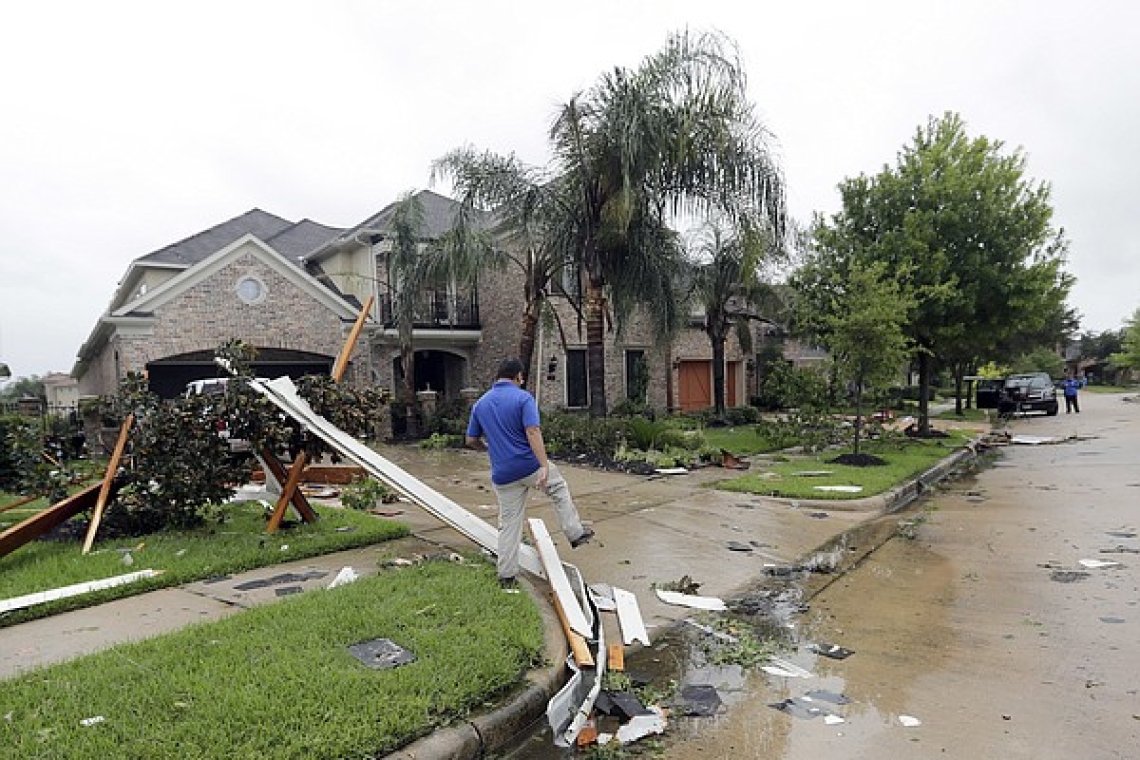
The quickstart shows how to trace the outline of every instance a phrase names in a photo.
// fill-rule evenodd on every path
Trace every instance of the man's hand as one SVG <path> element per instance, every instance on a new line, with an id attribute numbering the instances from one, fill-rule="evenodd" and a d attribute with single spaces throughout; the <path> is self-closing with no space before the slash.
<path id="1" fill-rule="evenodd" d="M 549 473 L 548 466 L 542 465 L 537 472 L 537 476 L 535 484 L 538 489 L 545 491 Z"/>

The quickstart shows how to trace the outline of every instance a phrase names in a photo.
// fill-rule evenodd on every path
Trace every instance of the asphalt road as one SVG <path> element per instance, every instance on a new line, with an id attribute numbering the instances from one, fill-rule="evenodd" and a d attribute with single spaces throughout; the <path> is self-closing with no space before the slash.
<path id="1" fill-rule="evenodd" d="M 1081 394 L 1082 414 L 1014 419 L 1008 427 L 1014 434 L 1076 438 L 1062 443 L 1005 447 L 995 464 L 971 479 L 951 484 L 917 508 L 924 517 L 914 536 L 890 539 L 851 572 L 812 599 L 809 610 L 796 621 L 802 638 L 832 642 L 855 651 L 843 661 L 817 656 L 798 660 L 815 674 L 807 679 L 751 675 L 744 695 L 720 715 L 676 734 L 660 757 L 675 760 L 720 757 L 792 760 L 827 758 L 978 758 L 1103 760 L 1140 757 L 1140 538 L 1140 403 L 1126 403 L 1123 396 Z M 770 705 L 820 689 L 846 696 L 848 704 L 815 703 L 844 720 L 796 717 Z"/>

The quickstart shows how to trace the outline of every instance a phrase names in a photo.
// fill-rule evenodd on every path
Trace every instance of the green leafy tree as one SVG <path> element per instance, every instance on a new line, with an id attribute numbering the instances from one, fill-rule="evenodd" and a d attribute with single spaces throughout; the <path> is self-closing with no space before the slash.
<path id="1" fill-rule="evenodd" d="M 28 377 L 20 377 L 7 383 L 0 391 L 0 401 L 13 402 L 26 397 L 34 397 L 42 401 L 46 400 L 46 393 L 44 383 L 39 376 L 33 375 Z"/>
<path id="2" fill-rule="evenodd" d="M 1063 270 L 1067 245 L 1063 233 L 1053 228 L 1049 186 L 1025 178 L 1025 154 L 984 137 L 970 139 L 960 115 L 949 113 L 917 129 L 913 142 L 902 149 L 894 167 L 885 167 L 873 178 L 863 175 L 840 183 L 842 210 L 827 221 L 817 220 L 816 244 L 832 252 L 835 265 L 842 270 L 855 261 L 882 262 L 916 304 L 903 328 L 914 352 L 919 372 L 919 427 L 922 434 L 929 432 L 929 388 L 936 363 L 952 369 L 959 380 L 969 366 L 997 355 L 1017 355 L 1033 345 L 1058 341 L 1074 324 L 1073 312 L 1064 305 L 1073 281 Z"/>
<path id="3" fill-rule="evenodd" d="M 782 176 L 748 97 L 744 70 L 732 43 L 722 36 L 684 32 L 671 36 L 662 50 L 646 58 L 636 69 L 617 68 L 603 76 L 596 86 L 562 105 L 551 130 L 559 191 L 573 200 L 552 232 L 583 274 L 590 414 L 595 417 L 606 414 L 604 337 L 608 323 L 621 322 L 635 304 L 667 304 L 672 298 L 672 276 L 679 251 L 668 223 L 678 214 L 722 213 L 732 221 L 750 213 L 771 224 L 778 237 L 784 230 L 784 189 Z M 674 311 L 657 307 L 652 314 L 668 318 Z"/>
<path id="4" fill-rule="evenodd" d="M 798 295 L 799 325 L 806 330 L 831 354 L 838 379 L 849 384 L 854 400 L 853 450 L 857 456 L 860 452 L 864 394 L 868 389 L 884 387 L 896 378 L 905 365 L 909 346 L 904 327 L 915 304 L 914 299 L 888 271 L 885 262 L 857 263 L 847 269 L 842 277 L 837 277 L 837 270 L 829 264 L 827 252 L 821 252 L 820 256 L 804 265 L 792 280 Z"/>
<path id="5" fill-rule="evenodd" d="M 1064 377 L 1065 372 L 1065 361 L 1055 350 L 1043 347 L 1039 347 L 1014 359 L 1010 365 L 1010 372 L 1015 373 L 1045 372 L 1054 378 Z"/>
<path id="6" fill-rule="evenodd" d="M 1140 369 L 1140 308 L 1137 308 L 1130 319 L 1126 320 L 1121 341 L 1122 347 L 1120 351 L 1111 355 L 1110 360 L 1113 366 L 1122 369 L 1136 370 Z"/>

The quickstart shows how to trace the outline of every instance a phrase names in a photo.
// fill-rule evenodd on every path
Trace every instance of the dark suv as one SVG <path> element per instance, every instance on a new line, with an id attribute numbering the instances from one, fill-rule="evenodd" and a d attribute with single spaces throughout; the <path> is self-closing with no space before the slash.
<path id="1" fill-rule="evenodd" d="M 1023 412 L 1042 411 L 1051 416 L 1058 414 L 1059 408 L 1054 383 L 1047 373 L 1040 372 L 1010 375 L 1001 382 L 1000 390 L 995 388 L 986 394 L 980 387 L 977 396 L 978 408 L 996 408 L 1000 414 L 1007 415 Z"/>

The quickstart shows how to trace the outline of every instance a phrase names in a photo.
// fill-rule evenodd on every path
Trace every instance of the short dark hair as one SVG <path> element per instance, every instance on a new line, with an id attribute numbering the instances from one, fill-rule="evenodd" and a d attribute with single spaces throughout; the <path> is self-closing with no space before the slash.
<path id="1" fill-rule="evenodd" d="M 508 358 L 501 361 L 498 367 L 497 372 L 496 379 L 512 379 L 521 373 L 525 374 L 525 370 L 521 361 L 516 358 Z"/>

